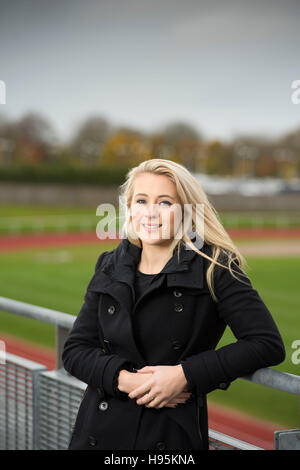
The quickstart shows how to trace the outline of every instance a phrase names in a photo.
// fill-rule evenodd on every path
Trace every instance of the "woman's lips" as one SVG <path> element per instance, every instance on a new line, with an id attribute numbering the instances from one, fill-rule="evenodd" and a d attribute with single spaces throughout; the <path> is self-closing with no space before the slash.
<path id="1" fill-rule="evenodd" d="M 163 224 L 150 224 L 152 225 L 146 224 L 142 224 L 143 228 L 149 232 L 153 232 L 158 230 L 162 225 Z"/>

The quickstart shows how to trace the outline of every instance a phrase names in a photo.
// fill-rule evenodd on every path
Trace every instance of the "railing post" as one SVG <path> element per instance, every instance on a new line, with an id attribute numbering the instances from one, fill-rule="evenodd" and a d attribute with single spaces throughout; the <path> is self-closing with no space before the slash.
<path id="1" fill-rule="evenodd" d="M 68 336 L 70 330 L 64 327 L 62 327 L 58 325 L 56 325 L 56 368 L 57 370 L 63 368 L 62 358 L 62 354 L 64 346 L 64 344 Z"/>

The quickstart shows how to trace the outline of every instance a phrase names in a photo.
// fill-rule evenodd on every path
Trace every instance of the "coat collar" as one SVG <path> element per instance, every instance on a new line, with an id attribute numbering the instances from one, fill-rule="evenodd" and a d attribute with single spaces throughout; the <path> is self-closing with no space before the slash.
<path id="1" fill-rule="evenodd" d="M 185 243 L 181 242 L 179 253 L 179 261 L 178 256 L 177 247 L 173 250 L 173 254 L 162 270 L 158 275 L 167 274 L 167 282 L 168 286 L 197 287 L 203 288 L 203 260 L 202 256 L 197 254 L 194 250 L 189 249 Z M 136 269 L 141 256 L 142 249 L 129 241 L 127 238 L 123 238 L 117 248 L 113 250 L 112 255 L 102 270 L 114 281 L 118 281 L 125 282 L 133 286 L 135 277 Z M 198 263 L 191 262 L 197 257 Z M 206 244 L 202 246 L 205 248 Z"/>

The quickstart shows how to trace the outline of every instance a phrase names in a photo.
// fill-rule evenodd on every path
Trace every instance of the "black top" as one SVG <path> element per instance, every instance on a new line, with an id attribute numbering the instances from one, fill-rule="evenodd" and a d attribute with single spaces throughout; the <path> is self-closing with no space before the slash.
<path id="1" fill-rule="evenodd" d="M 136 295 L 135 302 L 137 302 L 139 298 L 142 294 L 149 286 L 154 278 L 155 277 L 159 275 L 157 274 L 148 274 L 140 272 L 137 268 L 136 272 L 135 281 L 135 293 Z"/>
<path id="2" fill-rule="evenodd" d="M 149 333 L 153 328 L 153 324 L 156 320 L 154 317 L 148 318 L 142 315 L 134 315 L 136 316 L 132 319 L 133 331 L 136 343 L 143 356 L 143 357 L 147 359 L 146 349 L 144 346 L 149 340 Z M 137 268 L 135 279 L 135 305 L 143 293 L 145 293 L 154 278 L 160 274 L 147 274 L 140 272 Z"/>
<path id="3" fill-rule="evenodd" d="M 135 284 L 134 289 L 135 287 L 135 304 L 137 301 L 143 293 L 143 292 L 147 290 L 149 286 L 152 281 L 158 274 L 146 274 L 141 272 L 136 269 Z M 133 322 L 133 330 L 136 341 L 139 347 L 144 355 L 145 353 L 143 346 L 143 333 L 147 335 L 147 325 L 143 325 L 143 319 L 137 316 Z M 117 388 L 118 380 L 119 370 L 117 370 L 114 377 L 114 388 L 117 392 Z M 125 369 L 132 371 L 130 362 L 126 365 L 121 367 L 121 369 L 127 368 Z M 123 395 L 121 392 L 119 395 Z"/>

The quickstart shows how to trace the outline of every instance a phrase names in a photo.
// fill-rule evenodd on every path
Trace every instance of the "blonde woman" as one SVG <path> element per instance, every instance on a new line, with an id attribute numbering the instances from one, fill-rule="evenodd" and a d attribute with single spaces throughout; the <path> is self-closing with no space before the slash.
<path id="1" fill-rule="evenodd" d="M 97 261 L 94 274 L 86 290 L 84 302 L 64 347 L 63 356 L 64 367 L 72 375 L 85 382 L 88 386 L 80 407 L 68 449 L 141 450 L 209 450 L 206 394 L 216 389 L 226 390 L 236 378 L 249 374 L 260 368 L 279 364 L 285 357 L 285 350 L 281 336 L 271 314 L 245 273 L 245 260 L 226 232 L 200 184 L 185 167 L 170 160 L 150 159 L 131 169 L 120 191 L 126 203 L 124 236 L 115 250 L 103 252 Z M 228 324 L 237 339 L 234 343 L 215 349 Z"/>

